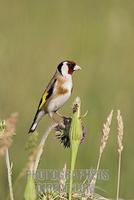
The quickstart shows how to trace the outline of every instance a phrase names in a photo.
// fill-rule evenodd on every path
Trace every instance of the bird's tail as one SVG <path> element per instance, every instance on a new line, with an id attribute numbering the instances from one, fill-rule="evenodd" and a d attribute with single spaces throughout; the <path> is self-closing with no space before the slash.
<path id="1" fill-rule="evenodd" d="M 36 129 L 39 122 L 45 113 L 43 110 L 38 110 L 35 116 L 32 124 L 30 128 L 28 133 L 33 133 Z"/>

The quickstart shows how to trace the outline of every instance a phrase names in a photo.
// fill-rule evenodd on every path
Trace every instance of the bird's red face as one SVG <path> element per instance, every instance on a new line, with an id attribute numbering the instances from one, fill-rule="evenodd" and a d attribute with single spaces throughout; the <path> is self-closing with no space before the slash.
<path id="1" fill-rule="evenodd" d="M 61 62 L 58 66 L 58 68 L 57 68 L 59 72 L 60 72 L 62 76 L 72 75 L 74 71 L 80 70 L 81 68 L 73 61 L 63 61 L 65 62 Z"/>

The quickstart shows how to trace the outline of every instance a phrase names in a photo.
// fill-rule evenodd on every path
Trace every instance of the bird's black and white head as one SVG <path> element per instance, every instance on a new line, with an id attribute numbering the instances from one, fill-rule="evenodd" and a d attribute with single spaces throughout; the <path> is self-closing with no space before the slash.
<path id="1" fill-rule="evenodd" d="M 73 72 L 82 69 L 73 61 L 65 61 L 61 62 L 58 66 L 57 69 L 60 74 L 65 77 L 68 77 L 72 76 Z"/>

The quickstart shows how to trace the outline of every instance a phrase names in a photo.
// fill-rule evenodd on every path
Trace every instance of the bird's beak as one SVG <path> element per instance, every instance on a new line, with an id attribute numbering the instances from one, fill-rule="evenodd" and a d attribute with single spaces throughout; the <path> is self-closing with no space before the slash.
<path id="1" fill-rule="evenodd" d="M 74 71 L 81 70 L 81 67 L 77 65 L 75 65 L 74 70 Z"/>

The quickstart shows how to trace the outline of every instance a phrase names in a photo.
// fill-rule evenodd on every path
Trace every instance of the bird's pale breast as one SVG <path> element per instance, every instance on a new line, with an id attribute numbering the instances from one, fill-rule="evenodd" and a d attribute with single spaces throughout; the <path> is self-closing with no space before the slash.
<path id="1" fill-rule="evenodd" d="M 65 81 L 65 82 L 61 84 L 58 81 L 57 85 L 58 84 L 56 88 L 58 88 L 53 92 L 55 93 L 54 97 L 49 103 L 48 108 L 48 112 L 52 112 L 56 111 L 61 107 L 64 105 L 64 104 L 69 98 L 71 94 L 72 86 L 72 79 L 70 76 L 70 78 Z"/>

